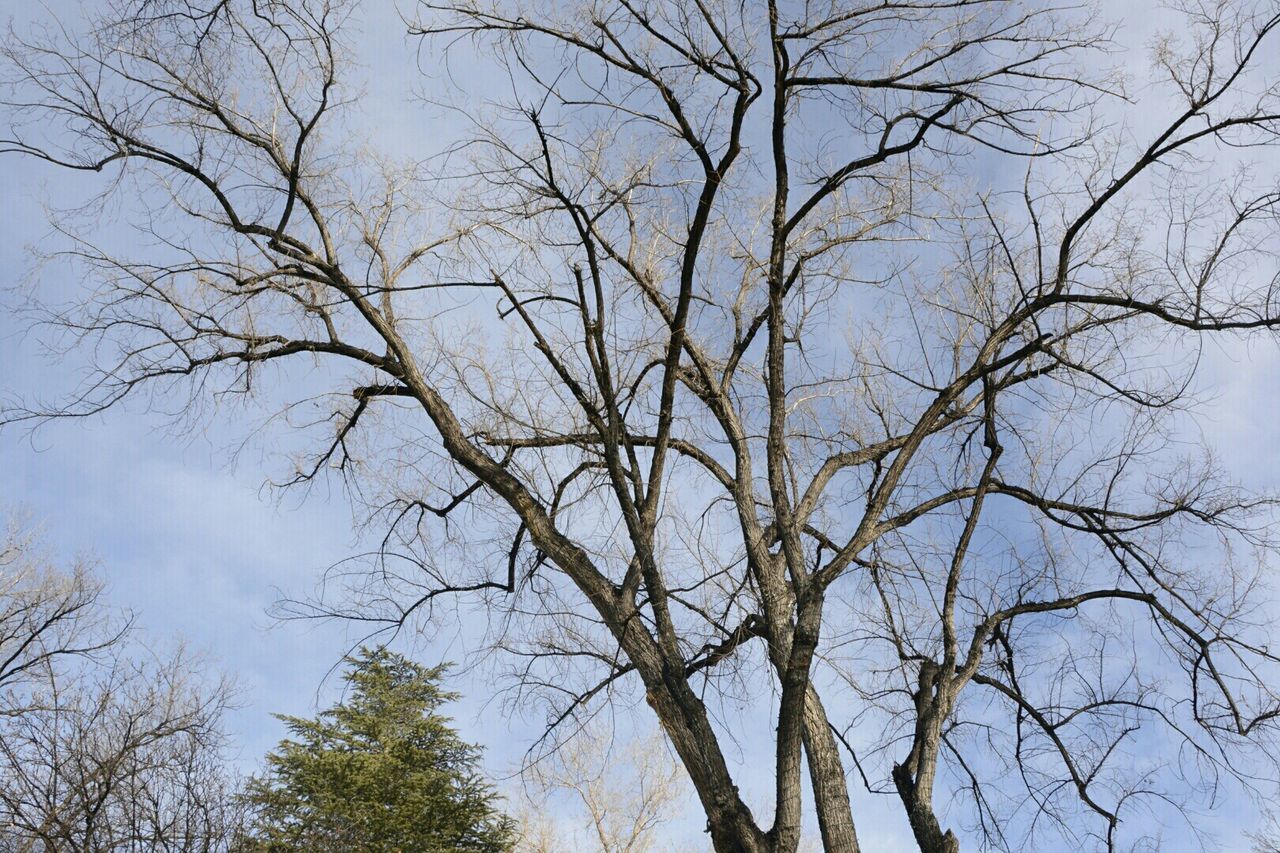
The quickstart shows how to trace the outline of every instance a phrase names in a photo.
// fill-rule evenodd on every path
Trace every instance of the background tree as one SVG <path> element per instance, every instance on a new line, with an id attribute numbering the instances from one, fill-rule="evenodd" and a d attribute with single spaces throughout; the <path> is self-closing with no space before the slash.
<path id="1" fill-rule="evenodd" d="M 597 850 L 601 853 L 656 853 L 661 850 L 678 850 L 680 846 L 662 843 L 665 828 L 682 817 L 683 806 L 688 800 L 687 783 L 660 736 L 637 737 L 625 742 L 608 734 L 598 723 L 577 734 L 561 750 L 537 763 L 527 775 L 517 853 L 558 853 L 565 850 Z M 567 795 L 571 801 L 571 817 L 551 804 Z"/>
<path id="2" fill-rule="evenodd" d="M 120 640 L 128 626 L 127 619 L 113 626 L 109 610 L 102 601 L 102 584 L 83 561 L 76 561 L 69 570 L 58 569 L 43 551 L 35 531 L 9 517 L 0 544 L 0 689 L 12 696 L 19 695 L 33 683 L 40 683 L 50 667 L 62 664 L 60 659 L 91 656 L 108 648 Z"/>
<path id="3" fill-rule="evenodd" d="M 0 568 L 0 607 L 8 676 L 0 681 L 0 847 L 8 851 L 106 850 L 205 853 L 228 850 L 235 842 L 241 818 L 234 797 L 235 780 L 224 762 L 222 716 L 230 697 L 229 684 L 206 681 L 199 661 L 184 653 L 161 657 L 143 647 L 129 625 L 104 602 L 102 584 L 82 562 L 69 572 L 59 571 L 40 549 L 36 538 L 14 526 Z"/>
<path id="4" fill-rule="evenodd" d="M 1280 819 L 1274 811 L 1268 808 L 1265 813 L 1264 827 L 1250 836 L 1253 846 L 1253 853 L 1280 853 Z"/>
<path id="5" fill-rule="evenodd" d="M 462 741 L 438 708 L 457 696 L 441 690 L 442 667 L 427 669 L 384 649 L 364 649 L 346 661 L 349 669 L 343 674 L 349 693 L 345 699 L 312 720 L 281 716 L 292 735 L 267 756 L 266 775 L 250 780 L 244 797 L 252 813 L 250 837 L 245 849 L 278 850 L 424 851 L 480 851 L 492 853 L 509 850 L 513 839 L 512 822 L 498 812 L 496 795 L 476 770 L 481 750 Z"/>
<path id="6" fill-rule="evenodd" d="M 551 731 L 595 702 L 643 695 L 686 768 L 718 851 L 795 851 L 806 810 L 804 772 L 826 849 L 858 850 L 850 780 L 897 800 L 922 850 L 954 852 L 962 837 L 996 849 L 1124 849 L 1178 823 L 1182 844 L 1223 791 L 1273 782 L 1280 703 L 1264 573 L 1274 557 L 1274 499 L 1242 489 L 1215 457 L 1195 384 L 1202 349 L 1213 335 L 1272 339 L 1280 318 L 1275 238 L 1280 92 L 1273 63 L 1280 19 L 1270 0 L 1184 3 L 1167 17 L 1179 34 L 1156 37 L 1139 104 L 1126 100 L 1110 27 L 1086 10 L 1010 0 L 831 2 L 457 0 L 415 7 L 424 66 L 458 58 L 457 87 L 502 79 L 509 103 L 477 111 L 478 93 L 458 92 L 468 130 L 401 165 L 370 156 L 351 130 L 380 126 L 360 112 L 342 46 L 352 7 L 335 0 L 140 0 L 120 3 L 82 34 L 9 39 L 6 150 L 112 179 L 103 191 L 131 202 L 143 238 L 113 251 L 72 232 L 68 249 L 98 288 L 46 318 L 99 359 L 96 373 L 66 402 L 13 407 L 7 421 L 95 413 L 147 392 L 167 408 L 254 393 L 319 448 L 283 479 L 298 485 L 332 473 L 384 534 L 380 547 L 335 569 L 348 594 L 320 609 L 396 627 L 432 617 L 445 596 L 466 596 L 493 615 L 485 638 L 512 660 L 512 702 L 543 701 Z M 734 739 L 753 720 L 777 735 L 767 747 L 773 816 L 748 807 Z"/>
<path id="7" fill-rule="evenodd" d="M 189 656 L 147 660 L 134 650 L 131 659 L 117 653 L 108 661 L 76 672 L 46 670 L 41 684 L 15 707 L 11 693 L 0 698 L 0 834 L 8 851 L 94 850 L 205 853 L 230 850 L 239 832 L 240 810 L 235 801 L 235 781 L 224 762 L 222 716 L 227 700 L 226 686 L 205 684 Z"/>

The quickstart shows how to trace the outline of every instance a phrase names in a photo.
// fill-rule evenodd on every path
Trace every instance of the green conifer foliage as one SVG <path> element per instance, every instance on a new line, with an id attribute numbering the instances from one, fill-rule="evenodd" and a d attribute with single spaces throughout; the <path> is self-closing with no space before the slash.
<path id="1" fill-rule="evenodd" d="M 313 720 L 281 715 L 291 734 L 268 756 L 265 776 L 251 780 L 245 796 L 253 815 L 246 851 L 328 850 L 429 853 L 463 851 L 502 853 L 511 849 L 515 835 L 513 822 L 497 810 L 497 795 L 477 771 L 481 748 L 464 742 L 438 709 L 458 696 L 442 689 L 440 682 L 445 667 L 425 668 L 391 651 L 364 649 L 347 659 L 346 698 Z"/>

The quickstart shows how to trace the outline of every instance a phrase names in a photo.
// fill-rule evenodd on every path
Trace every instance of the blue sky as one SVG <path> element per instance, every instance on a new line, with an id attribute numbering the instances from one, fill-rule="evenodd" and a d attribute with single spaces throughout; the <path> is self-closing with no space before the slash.
<path id="1" fill-rule="evenodd" d="M 160 638 L 182 637 L 211 656 L 241 684 L 243 705 L 229 720 L 247 768 L 283 734 L 270 712 L 307 715 L 332 698 L 332 684 L 322 684 L 325 674 L 358 635 L 335 623 L 274 623 L 265 613 L 281 592 L 305 595 L 324 567 L 360 546 L 342 495 L 319 487 L 303 501 L 264 490 L 260 456 L 273 449 L 252 446 L 233 462 L 231 453 L 242 436 L 232 416 L 213 419 L 206 429 L 173 431 L 164 418 L 130 402 L 100 417 L 49 424 L 33 434 L 15 428 L 0 433 L 0 509 L 23 509 L 42 524 L 57 552 L 95 554 L 117 605 L 135 610 L 146 632 Z M 1274 489 L 1280 476 L 1275 450 L 1280 357 L 1274 344 L 1224 342 L 1207 352 L 1201 384 L 1216 399 L 1204 423 L 1229 468 L 1250 486 Z M 440 115 L 405 106 L 403 96 L 423 81 L 398 20 L 384 3 L 366 11 L 359 53 L 373 82 L 360 108 L 376 123 L 376 137 L 396 155 L 442 143 L 452 130 Z M 0 287 L 64 287 L 70 271 L 56 264 L 34 271 L 27 248 L 46 244 L 50 234 L 43 202 L 65 206 L 93 184 L 29 160 L 0 157 Z M 19 316 L 0 312 L 0 395 L 30 397 L 69 388 L 82 366 L 79 355 L 49 358 Z M 512 768 L 534 729 L 528 721 L 503 718 L 482 677 L 460 674 L 454 685 L 467 697 L 453 709 L 464 737 L 487 745 L 489 766 L 496 775 Z M 874 815 L 860 831 L 869 850 L 909 850 L 897 811 L 863 800 L 863 810 Z M 419 649 L 424 662 L 462 658 L 469 650 L 457 631 Z M 60 2 L 41 9 L 7 10 L 20 30 L 29 21 L 74 14 L 77 4 Z M 1126 31 L 1131 42 L 1140 45 L 1159 17 L 1138 16 Z M 1140 4 L 1112 3 L 1107 10 L 1134 13 Z"/>

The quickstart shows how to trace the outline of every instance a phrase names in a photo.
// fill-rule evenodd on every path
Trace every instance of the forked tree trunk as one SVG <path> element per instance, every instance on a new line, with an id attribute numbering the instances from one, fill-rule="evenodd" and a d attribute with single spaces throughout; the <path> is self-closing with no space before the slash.
<path id="1" fill-rule="evenodd" d="M 893 770 L 893 777 L 900 797 L 905 807 L 915 840 L 923 853 L 959 853 L 960 845 L 955 835 L 949 830 L 943 830 L 933 810 L 931 802 L 922 796 L 905 765 L 896 765 Z"/>

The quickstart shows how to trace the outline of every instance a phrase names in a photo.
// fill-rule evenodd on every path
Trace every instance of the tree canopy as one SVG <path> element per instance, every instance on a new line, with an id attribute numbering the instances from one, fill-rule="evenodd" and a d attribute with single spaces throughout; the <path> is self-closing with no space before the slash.
<path id="1" fill-rule="evenodd" d="M 252 813 L 247 850 L 332 850 L 440 853 L 460 851 L 495 853 L 511 849 L 514 824 L 498 811 L 498 798 L 477 770 L 480 748 L 463 742 L 439 708 L 457 696 L 440 688 L 444 667 L 426 668 L 388 650 L 366 648 L 346 660 L 346 698 L 312 719 L 280 715 L 291 735 L 267 756 L 265 774 L 249 781 L 245 796 Z"/>
<path id="2" fill-rule="evenodd" d="M 373 547 L 337 564 L 305 613 L 432 629 L 468 607 L 467 640 L 502 661 L 514 707 L 545 719 L 548 745 L 609 701 L 651 709 L 693 784 L 719 853 L 794 853 L 812 817 L 828 850 L 858 851 L 858 824 L 892 810 L 923 851 L 1141 848 L 1175 825 L 1198 841 L 1199 813 L 1274 788 L 1280 768 L 1280 671 L 1272 591 L 1280 500 L 1226 467 L 1202 392 L 1209 341 L 1274 347 L 1280 327 L 1279 12 L 1274 0 L 1175 0 L 1160 32 L 1136 37 L 1105 17 L 1135 5 L 969 0 L 423 0 L 403 7 L 438 125 L 377 149 L 399 116 L 374 115 L 350 47 L 363 5 L 345 0 L 116 0 L 82 30 L 63 24 L 5 41 L 0 152 L 81 173 L 102 216 L 60 217 L 58 241 L 87 286 L 63 301 L 37 276 L 30 306 L 94 364 L 85 382 L 61 399 L 6 402 L 2 423 L 94 415 L 138 396 L 199 423 L 209 404 L 258 406 L 285 448 L 282 487 L 341 482 Z M 291 786 L 329 759 L 373 790 L 383 758 L 344 759 L 338 746 L 368 741 L 332 714 L 299 728 L 277 765 Z M 325 831 L 346 832 L 372 815 L 352 813 Z"/>

